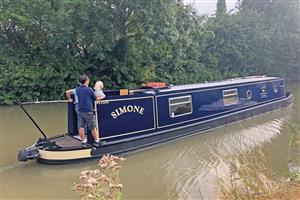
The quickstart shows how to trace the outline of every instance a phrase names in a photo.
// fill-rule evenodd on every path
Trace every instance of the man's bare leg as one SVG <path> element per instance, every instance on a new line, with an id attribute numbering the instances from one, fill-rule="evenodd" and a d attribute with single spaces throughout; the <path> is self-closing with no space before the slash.
<path id="1" fill-rule="evenodd" d="M 95 141 L 95 142 L 99 142 L 99 133 L 97 129 L 98 128 L 93 128 L 92 130 L 92 134 Z"/>
<path id="2" fill-rule="evenodd" d="M 79 131 L 80 137 L 82 141 L 82 142 L 86 142 L 85 137 L 85 129 L 80 127 Z"/>

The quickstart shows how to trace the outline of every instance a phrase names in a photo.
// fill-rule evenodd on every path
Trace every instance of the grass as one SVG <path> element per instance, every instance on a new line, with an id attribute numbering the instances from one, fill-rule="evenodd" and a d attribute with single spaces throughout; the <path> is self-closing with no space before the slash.
<path id="1" fill-rule="evenodd" d="M 218 179 L 218 184 L 220 192 L 220 199 L 235 199 L 244 200 L 253 199 L 257 200 L 274 199 L 300 199 L 300 182 L 297 181 L 300 176 L 300 172 L 294 173 L 292 178 L 284 178 L 276 175 L 270 172 L 270 169 L 266 168 L 264 164 L 259 162 L 254 156 L 254 155 L 250 153 L 245 155 L 237 162 L 231 162 L 229 176 L 229 180 Z M 252 162 L 248 161 L 252 159 Z"/>
<path id="2" fill-rule="evenodd" d="M 294 161 L 299 162 L 300 164 L 300 125 L 298 124 L 289 123 L 288 126 L 292 136 L 291 137 L 290 143 L 289 146 L 289 150 L 295 152 L 295 158 L 293 159 L 291 155 L 291 153 L 289 153 L 290 157 L 291 158 L 289 158 L 291 162 Z"/>
<path id="3" fill-rule="evenodd" d="M 247 200 L 251 199 L 256 200 L 281 199 L 300 199 L 300 169 L 299 167 L 289 172 L 289 177 L 279 176 L 272 173 L 270 169 L 266 167 L 266 164 L 261 160 L 266 160 L 262 152 L 259 152 L 259 155 L 249 152 L 230 162 L 230 171 L 226 179 L 218 178 L 218 186 L 220 193 L 220 199 L 232 199 Z M 299 140 L 299 127 L 293 125 L 289 125 L 292 135 L 291 140 L 289 144 L 289 149 L 294 147 L 298 147 L 298 151 L 300 151 Z"/>

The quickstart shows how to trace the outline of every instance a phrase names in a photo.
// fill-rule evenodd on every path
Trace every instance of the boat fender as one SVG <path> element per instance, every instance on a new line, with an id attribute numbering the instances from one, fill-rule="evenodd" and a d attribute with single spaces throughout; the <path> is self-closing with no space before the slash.
<path id="1" fill-rule="evenodd" d="M 149 82 L 145 84 L 147 85 L 145 86 L 156 89 L 163 88 L 167 88 L 168 86 L 166 83 L 162 82 Z"/>
<path id="2" fill-rule="evenodd" d="M 90 153 L 91 157 L 92 156 L 96 155 L 96 152 L 97 148 L 93 147 L 92 146 Z"/>
<path id="3" fill-rule="evenodd" d="M 39 158 L 39 153 L 38 149 L 28 149 L 30 150 L 22 149 L 24 150 L 20 150 L 18 154 L 18 160 L 21 161 L 25 162 L 29 160 L 33 160 Z"/>

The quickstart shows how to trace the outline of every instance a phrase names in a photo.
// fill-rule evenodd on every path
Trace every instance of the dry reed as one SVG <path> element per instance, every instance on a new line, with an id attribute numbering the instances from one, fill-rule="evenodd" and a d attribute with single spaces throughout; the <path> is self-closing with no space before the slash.
<path id="1" fill-rule="evenodd" d="M 262 152 L 257 153 L 249 152 L 230 163 L 230 171 L 228 176 L 229 180 L 218 178 L 218 187 L 220 191 L 220 199 L 232 199 L 247 200 L 251 199 L 255 200 L 259 200 L 278 199 L 282 200 L 295 199 L 300 199 L 300 171 L 299 167 L 296 171 L 289 172 L 289 178 L 285 178 L 282 176 L 275 176 L 270 169 L 266 167 L 266 163 L 261 161 L 266 159 Z M 292 138 L 294 138 L 294 135 L 299 133 L 299 129 L 293 129 L 292 131 L 297 130 L 296 133 L 292 133 Z M 289 147 L 291 149 L 291 141 Z"/>

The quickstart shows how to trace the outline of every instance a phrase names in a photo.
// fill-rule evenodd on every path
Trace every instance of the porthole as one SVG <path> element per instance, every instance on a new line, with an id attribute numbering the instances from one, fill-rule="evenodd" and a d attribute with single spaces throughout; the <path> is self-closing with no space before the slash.
<path id="1" fill-rule="evenodd" d="M 279 91 L 278 86 L 276 83 L 274 86 L 274 92 L 277 93 L 278 93 L 278 89 Z"/>
<path id="2" fill-rule="evenodd" d="M 252 97 L 252 91 L 251 90 L 247 90 L 247 99 L 249 99 L 249 101 Z"/>

